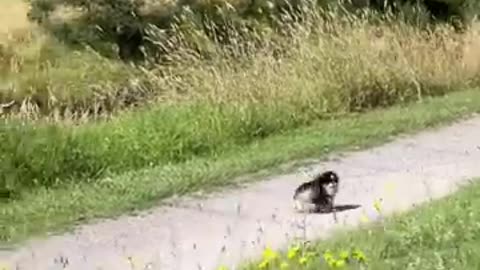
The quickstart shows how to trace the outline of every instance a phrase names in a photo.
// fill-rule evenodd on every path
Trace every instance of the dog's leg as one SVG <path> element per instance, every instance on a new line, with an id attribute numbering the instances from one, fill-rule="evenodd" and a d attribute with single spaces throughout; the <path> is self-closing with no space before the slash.
<path id="1" fill-rule="evenodd" d="M 319 213 L 321 210 L 321 205 L 320 205 L 316 203 L 313 205 L 315 206 L 309 209 L 309 213 Z"/>
<path id="2" fill-rule="evenodd" d="M 335 223 L 339 223 L 338 222 L 337 216 L 336 209 L 334 206 L 332 210 L 334 221 Z"/>
<path id="3" fill-rule="evenodd" d="M 328 203 L 329 212 L 330 211 L 332 212 L 335 223 L 338 223 L 336 212 L 336 209 L 334 205 L 334 196 L 331 196 L 333 197 L 329 198 Z"/>

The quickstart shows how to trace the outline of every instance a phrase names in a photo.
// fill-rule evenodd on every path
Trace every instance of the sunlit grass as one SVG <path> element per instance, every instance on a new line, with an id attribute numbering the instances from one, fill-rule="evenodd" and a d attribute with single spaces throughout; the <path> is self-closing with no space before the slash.
<path id="1" fill-rule="evenodd" d="M 27 17 L 28 5 L 27 1 L 19 0 L 2 0 L 0 4 L 0 45 L 5 35 L 18 30 L 23 30 L 28 29 L 32 26 Z"/>
<path id="2" fill-rule="evenodd" d="M 250 104 L 267 104 L 271 106 L 313 111 L 316 115 L 309 118 L 387 105 L 431 95 L 437 95 L 460 88 L 476 86 L 478 74 L 478 34 L 473 29 L 461 35 L 446 27 L 440 27 L 433 33 L 428 33 L 414 26 L 390 19 L 373 26 L 367 19 L 343 17 L 318 10 L 307 10 L 305 23 L 294 25 L 295 29 L 293 36 L 281 37 L 276 33 L 266 34 L 259 30 L 248 40 L 238 37 L 229 48 L 237 58 L 226 55 L 217 43 L 208 40 L 205 33 L 196 33 L 199 50 L 209 51 L 209 61 L 204 61 L 199 52 L 192 52 L 189 33 L 178 30 L 176 42 L 177 51 L 170 56 L 176 64 L 167 67 L 161 64 L 148 70 L 139 70 L 126 67 L 118 61 L 102 59 L 92 51 L 74 50 L 38 28 L 9 36 L 0 49 L 0 103 L 17 102 L 8 113 L 16 116 L 27 114 L 27 119 L 36 116 L 49 116 L 55 119 L 85 116 L 92 117 L 114 114 L 120 110 L 150 101 L 173 102 L 210 102 L 213 106 L 227 102 L 231 107 L 239 110 Z M 257 50 L 246 45 L 260 42 L 263 47 Z M 21 104 L 30 104 L 21 109 Z M 286 24 L 285 29 L 294 27 Z"/>
<path id="3" fill-rule="evenodd" d="M 226 145 L 218 150 L 217 155 L 191 158 L 185 162 L 155 166 L 146 169 L 118 174 L 112 174 L 97 181 L 67 184 L 55 189 L 39 188 L 31 192 L 26 192 L 22 197 L 5 204 L 0 204 L 0 214 L 6 222 L 0 234 L 5 242 L 17 241 L 33 235 L 69 228 L 79 220 L 86 221 L 99 217 L 111 217 L 135 210 L 158 206 L 158 202 L 173 195 L 181 195 L 196 191 L 206 191 L 257 179 L 259 175 L 249 177 L 235 178 L 248 173 L 254 173 L 264 169 L 272 169 L 283 163 L 306 158 L 321 158 L 333 151 L 362 148 L 382 143 L 401 133 L 416 131 L 423 128 L 435 126 L 480 111 L 480 91 L 476 90 L 464 91 L 440 98 L 428 99 L 423 102 L 404 106 L 398 106 L 385 110 L 374 111 L 356 116 L 312 122 L 309 127 L 304 127 L 274 135 L 242 145 Z M 99 147 L 96 142 L 92 147 Z M 290 163 L 292 166 L 299 163 Z"/>
<path id="4" fill-rule="evenodd" d="M 194 57 L 169 67 L 161 66 L 148 70 L 135 69 L 99 57 L 88 51 L 71 53 L 58 42 L 47 37 L 37 46 L 31 46 L 40 39 L 33 37 L 11 48 L 12 53 L 6 61 L 11 68 L 1 82 L 8 86 L 0 97 L 6 101 L 17 100 L 0 135 L 9 141 L 0 147 L 0 156 L 6 160 L 0 169 L 9 173 L 8 188 L 21 190 L 25 187 L 38 186 L 52 187 L 56 183 L 75 182 L 101 178 L 107 172 L 116 173 L 189 160 L 194 157 L 219 155 L 226 147 L 249 144 L 253 141 L 308 125 L 317 120 L 343 116 L 376 108 L 402 104 L 477 86 L 478 65 L 467 64 L 468 55 L 463 54 L 464 49 L 476 36 L 471 33 L 461 37 L 444 27 L 430 35 L 410 25 L 399 23 L 373 26 L 366 20 L 352 19 L 347 23 L 323 21 L 319 13 L 312 12 L 312 25 L 325 23 L 341 35 L 325 30 L 312 33 L 311 28 L 299 26 L 289 50 L 283 56 L 275 57 L 270 50 L 255 52 L 255 58 L 241 60 L 228 57 L 215 57 L 208 63 Z M 49 125 L 31 121 L 21 124 L 10 119 L 34 119 L 45 114 L 51 116 Z M 111 122 L 99 122 L 87 121 L 95 115 L 108 115 L 112 110 L 118 113 Z M 67 129 L 75 115 L 89 123 Z M 131 105 L 145 105 L 132 112 L 118 112 L 127 103 Z M 274 49 L 282 43 L 269 42 L 266 49 Z M 49 150 L 48 159 L 41 152 Z"/>

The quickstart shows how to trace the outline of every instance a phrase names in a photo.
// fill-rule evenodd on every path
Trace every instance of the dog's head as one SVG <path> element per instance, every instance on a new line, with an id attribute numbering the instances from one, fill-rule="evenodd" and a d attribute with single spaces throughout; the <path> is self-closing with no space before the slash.
<path id="1" fill-rule="evenodd" d="M 326 183 L 325 187 L 329 195 L 334 195 L 338 190 L 339 177 L 338 176 L 335 172 L 331 171 L 327 171 L 322 174 L 322 178 L 326 180 L 327 183 Z"/>
<path id="2" fill-rule="evenodd" d="M 339 178 L 337 174 L 333 171 L 327 171 L 322 174 L 322 178 L 326 180 L 328 179 L 328 182 L 332 182 L 333 183 L 338 184 L 339 180 Z"/>

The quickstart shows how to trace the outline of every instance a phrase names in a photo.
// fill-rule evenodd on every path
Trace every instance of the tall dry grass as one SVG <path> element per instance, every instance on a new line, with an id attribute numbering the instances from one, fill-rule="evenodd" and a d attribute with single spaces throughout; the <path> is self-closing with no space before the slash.
<path id="1" fill-rule="evenodd" d="M 232 40 L 228 54 L 218 46 L 196 36 L 212 53 L 208 61 L 202 58 L 184 42 L 192 36 L 179 36 L 175 41 L 182 45 L 171 56 L 174 61 L 168 65 L 157 65 L 147 69 L 133 68 L 95 56 L 93 52 L 70 53 L 63 45 L 48 39 L 27 53 L 36 39 L 24 43 L 20 46 L 8 45 L 6 51 L 10 53 L 1 66 L 8 69 L 1 81 L 10 88 L 2 90 L 4 102 L 11 98 L 25 102 L 12 116 L 34 118 L 47 114 L 54 123 L 31 122 L 20 125 L 15 117 L 10 117 L 0 129 L 0 168 L 2 172 L 0 184 L 10 189 L 20 190 L 26 187 L 43 186 L 49 187 L 71 181 L 80 181 L 156 165 L 184 162 L 196 156 L 216 156 L 226 149 L 309 124 L 316 120 L 414 100 L 477 86 L 479 70 L 475 47 L 479 40 L 476 32 L 459 35 L 445 27 L 429 32 L 399 21 L 388 21 L 374 25 L 367 20 L 350 17 L 324 19 L 335 14 L 324 14 L 317 10 L 310 10 L 306 20 L 292 28 L 289 38 L 279 38 L 274 33 L 262 40 L 260 49 L 243 40 Z M 71 127 L 67 122 L 76 112 L 88 119 L 97 114 L 110 114 L 132 103 L 150 101 L 150 106 L 144 106 L 133 112 L 125 112 L 107 122 L 89 122 L 77 127 Z M 65 118 L 64 112 L 70 111 L 70 116 Z"/>
<path id="2" fill-rule="evenodd" d="M 17 105 L 11 108 L 13 112 L 21 112 L 36 115 L 85 115 L 110 114 L 129 106 L 141 104 L 147 101 L 204 100 L 242 104 L 253 102 L 272 103 L 313 109 L 319 113 L 343 112 L 391 104 L 395 102 L 467 87 L 475 83 L 478 71 L 475 45 L 479 39 L 474 30 L 461 35 L 445 27 L 429 33 L 402 22 L 387 22 L 374 26 L 366 20 L 350 18 L 325 21 L 325 14 L 318 10 L 311 10 L 307 16 L 308 21 L 294 27 L 293 33 L 287 38 L 276 35 L 254 34 L 252 40 L 244 40 L 242 36 L 232 34 L 229 56 L 216 44 L 197 31 L 180 30 L 174 41 L 176 50 L 170 57 L 176 62 L 173 66 L 158 65 L 149 70 L 131 68 L 115 61 L 105 59 L 91 51 L 75 51 L 37 29 L 12 36 L 0 46 L 0 102 L 8 103 L 15 99 Z M 208 51 L 210 60 L 205 62 L 192 47 Z M 263 49 L 254 48 L 255 43 L 262 43 Z M 255 55 L 249 59 L 241 59 L 247 55 Z"/>
<path id="3" fill-rule="evenodd" d="M 30 29 L 31 25 L 27 17 L 28 3 L 21 0 L 2 0 L 2 3 L 0 3 L 0 40 L 5 36 L 7 36 L 10 32 L 22 29 Z"/>

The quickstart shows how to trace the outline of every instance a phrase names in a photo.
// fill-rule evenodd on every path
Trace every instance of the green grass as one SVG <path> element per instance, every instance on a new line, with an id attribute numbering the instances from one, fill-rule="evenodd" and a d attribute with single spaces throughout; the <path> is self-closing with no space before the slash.
<path id="1" fill-rule="evenodd" d="M 165 165 L 113 175 L 94 182 L 76 182 L 62 185 L 57 189 L 38 188 L 26 193 L 18 199 L 0 205 L 0 214 L 5 222 L 0 228 L 0 238 L 6 244 L 16 242 L 32 235 L 39 235 L 49 231 L 60 231 L 71 228 L 75 223 L 102 217 L 110 217 L 137 209 L 143 209 L 157 205 L 161 199 L 177 194 L 183 194 L 200 190 L 207 190 L 217 186 L 224 186 L 254 179 L 239 179 L 235 177 L 265 169 L 274 168 L 279 164 L 311 157 L 323 157 L 330 152 L 356 147 L 365 147 L 385 142 L 395 135 L 406 132 L 410 132 L 448 122 L 471 113 L 480 111 L 480 91 L 475 89 L 453 93 L 447 97 L 427 98 L 421 103 L 414 103 L 407 106 L 396 106 L 389 109 L 372 111 L 364 114 L 314 122 L 310 126 L 288 131 L 262 139 L 257 139 L 248 144 L 233 146 L 222 151 L 220 155 L 206 156 L 198 156 L 176 164 Z"/>
<path id="2" fill-rule="evenodd" d="M 5 69 L 0 78 L 0 102 L 11 105 L 0 109 L 0 192 L 5 191 L 17 198 L 32 189 L 55 188 L 70 184 L 91 183 L 106 177 L 159 166 L 179 166 L 197 159 L 209 159 L 227 155 L 232 151 L 263 139 L 308 126 L 319 120 L 399 104 L 479 86 L 480 67 L 475 59 L 478 46 L 473 42 L 479 38 L 472 31 L 459 37 L 450 29 L 440 27 L 428 34 L 412 25 L 389 19 L 373 26 L 368 19 L 337 17 L 325 20 L 323 11 L 310 9 L 307 22 L 298 24 L 292 38 L 282 38 L 277 35 L 261 37 L 266 47 L 246 53 L 243 46 L 232 47 L 240 57 L 233 57 L 219 49 L 209 60 L 193 55 L 188 46 L 175 53 L 174 65 L 151 66 L 147 69 L 131 67 L 96 56 L 92 51 L 75 51 L 47 33 L 34 31 L 25 35 L 13 36 L 0 50 L 0 69 Z M 106 121 L 95 121 L 99 115 L 114 116 Z M 121 104 L 140 105 L 133 112 Z M 311 32 L 311 27 L 323 30 Z"/>
<path id="3" fill-rule="evenodd" d="M 302 270 L 339 269 L 334 265 L 341 261 L 346 262 L 344 269 L 376 269 L 381 270 L 396 269 L 445 269 L 472 270 L 480 268 L 480 198 L 480 184 L 477 180 L 474 183 L 462 188 L 455 193 L 439 200 L 423 204 L 412 210 L 405 213 L 398 213 L 385 218 L 383 222 L 379 221 L 351 231 L 336 234 L 330 239 L 320 242 L 316 242 L 299 251 L 297 257 L 279 256 L 280 260 L 263 269 L 268 270 L 279 269 Z M 301 267 L 298 263 L 300 254 L 309 253 L 316 256 L 306 256 L 310 260 Z M 351 256 L 355 250 L 366 258 L 366 262 L 360 263 Z M 259 269 L 258 263 L 249 263 L 242 269 L 247 270 Z M 290 263 L 291 267 L 287 268 L 279 268 L 281 260 Z M 333 259 L 328 264 L 325 254 L 333 255 Z M 341 254 L 349 255 L 350 261 L 342 260 Z M 293 247 L 289 253 L 293 254 Z"/>
<path id="4" fill-rule="evenodd" d="M 246 63 L 230 58 L 214 61 L 208 67 L 204 61 L 194 61 L 187 67 L 184 63 L 167 71 L 161 68 L 130 74 L 128 68 L 122 68 L 107 61 L 100 62 L 81 54 L 66 61 L 60 54 L 57 65 L 53 62 L 48 67 L 13 73 L 9 76 L 22 85 L 23 81 L 29 82 L 13 92 L 21 94 L 21 89 L 33 89 L 28 85 L 35 85 L 34 98 L 42 103 L 73 109 L 80 103 L 92 107 L 92 96 L 112 95 L 113 100 L 122 99 L 108 88 L 125 89 L 125 100 L 135 100 L 136 96 L 165 90 L 162 101 L 153 100 L 149 106 L 143 106 L 134 111 L 123 112 L 108 121 L 91 121 L 75 126 L 65 120 L 51 122 L 6 120 L 0 124 L 0 188 L 11 190 L 17 194 L 29 188 L 52 187 L 72 182 L 88 182 L 114 174 L 170 164 L 179 164 L 195 158 L 222 156 L 234 148 L 247 145 L 258 140 L 310 125 L 317 120 L 398 104 L 478 86 L 478 66 L 469 65 L 455 54 L 459 45 L 450 31 L 428 40 L 419 30 L 399 23 L 396 27 L 384 26 L 385 33 L 390 38 L 372 38 L 371 29 L 364 21 L 358 21 L 342 28 L 343 37 L 333 38 L 331 33 L 322 33 L 317 36 L 299 36 L 309 41 L 291 51 L 291 56 L 282 58 L 281 64 L 267 52 Z M 139 86 L 129 80 L 139 74 Z M 137 86 L 139 93 L 129 88 L 130 84 Z M 45 51 L 46 59 L 55 58 Z M 144 89 L 145 84 L 156 89 Z M 64 72 L 67 63 L 73 64 Z M 57 100 L 65 98 L 65 104 Z M 78 63 L 82 68 L 75 68 Z"/>

